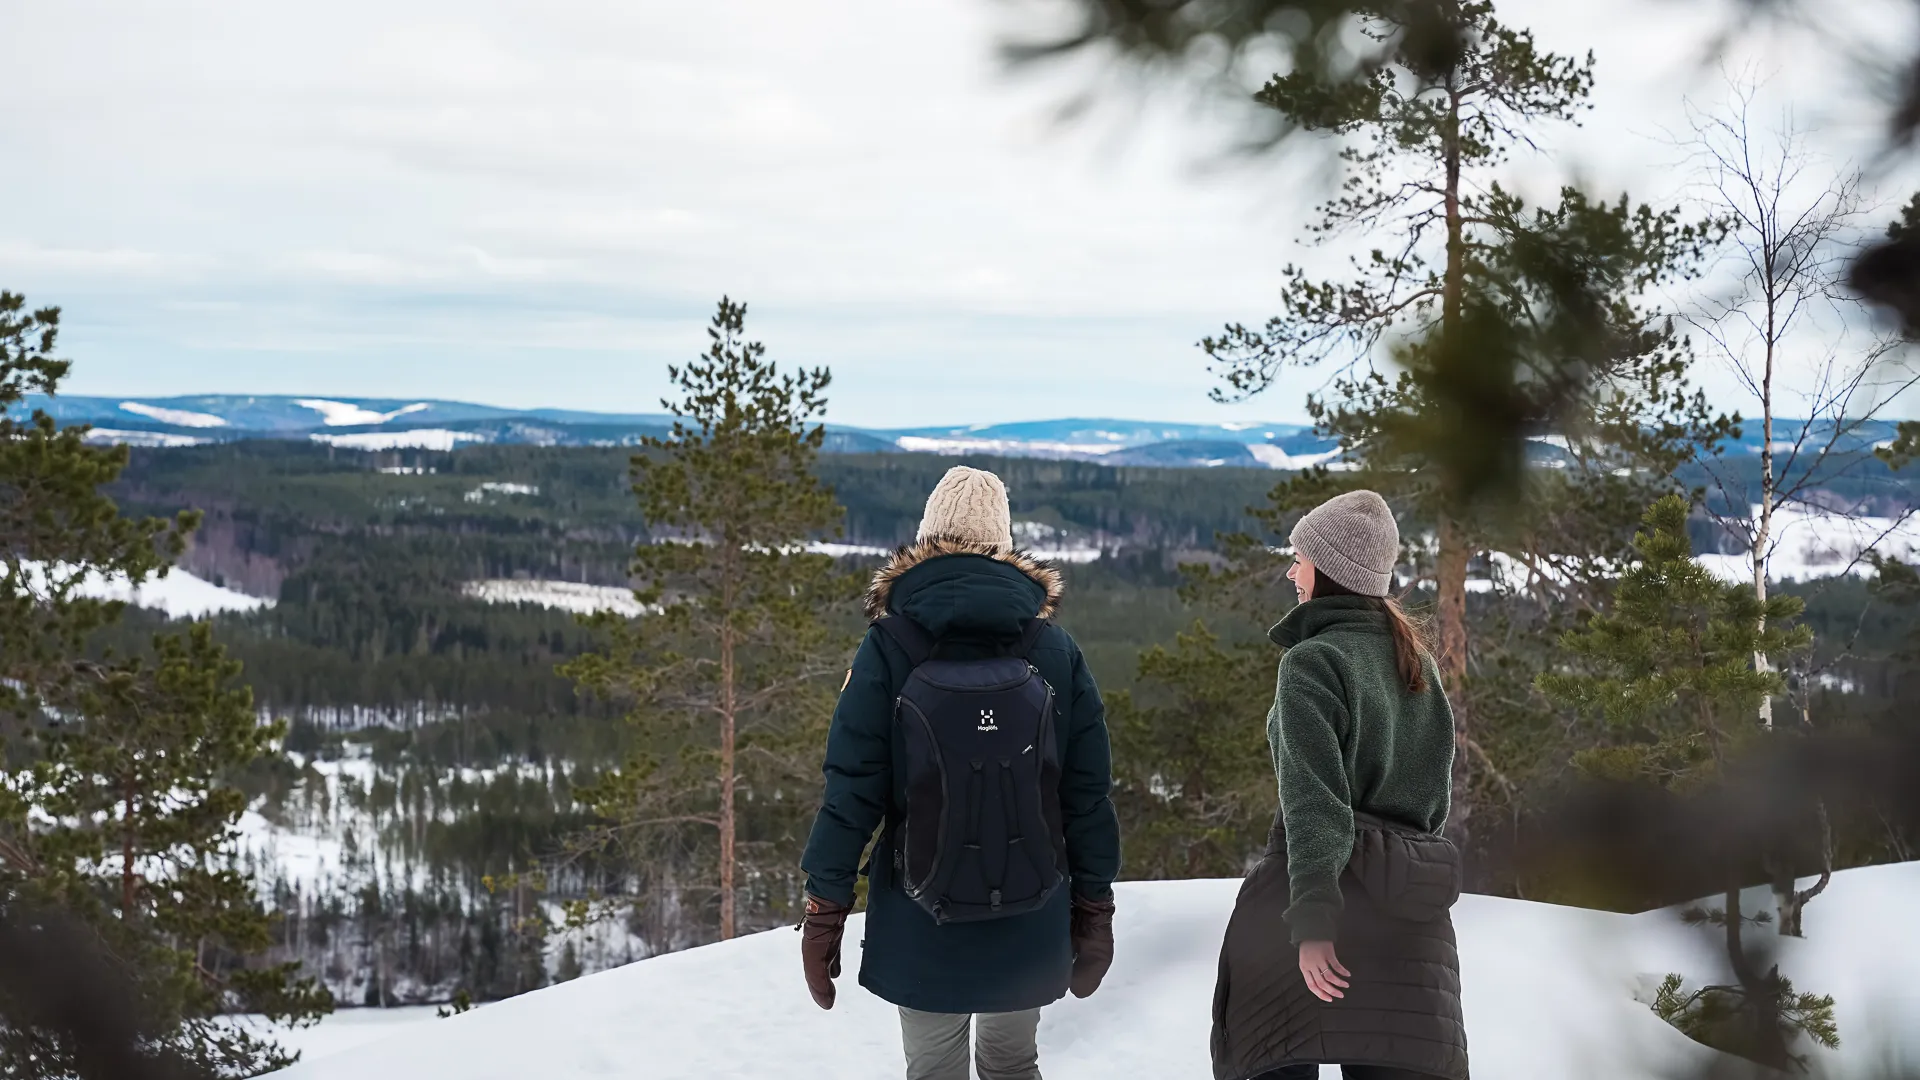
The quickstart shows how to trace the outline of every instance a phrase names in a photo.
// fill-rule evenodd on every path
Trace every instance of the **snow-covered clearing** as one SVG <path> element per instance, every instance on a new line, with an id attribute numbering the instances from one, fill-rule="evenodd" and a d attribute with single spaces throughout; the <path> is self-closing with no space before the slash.
<path id="1" fill-rule="evenodd" d="M 314 432 L 309 437 L 314 441 L 347 449 L 374 451 L 401 449 L 416 449 L 449 452 L 462 443 L 484 441 L 484 437 L 475 433 L 438 429 L 424 428 L 390 432 L 372 432 L 332 435 Z"/>
<path id="2" fill-rule="evenodd" d="M 604 611 L 615 611 L 630 617 L 637 617 L 645 612 L 630 588 L 550 580 L 489 579 L 464 583 L 462 590 L 465 596 L 488 603 L 501 604 L 531 604 L 552 609 L 588 614 Z"/>
<path id="3" fill-rule="evenodd" d="M 136 585 L 123 575 L 105 576 L 90 571 L 72 587 L 80 595 L 97 599 L 118 600 L 140 607 L 162 611 L 169 617 L 196 619 L 219 613 L 252 611 L 273 606 L 274 600 L 249 595 L 216 585 L 174 566 L 165 577 L 152 577 Z M 44 590 L 48 585 L 42 578 L 46 568 L 37 563 L 21 563 L 20 567 L 33 589 Z M 55 567 L 54 574 L 63 582 L 73 573 L 69 567 Z"/>
<path id="4" fill-rule="evenodd" d="M 439 1075 L 478 1080 L 628 1076 L 713 1080 L 820 1074 L 842 1080 L 893 1080 L 902 1074 L 897 1020 L 892 1007 L 864 992 L 855 979 L 862 919 L 850 920 L 838 1005 L 829 1013 L 813 1007 L 802 982 L 796 933 L 780 930 L 648 960 L 444 1020 L 395 1025 L 378 1040 L 334 1052 L 315 1041 L 312 1058 L 284 1074 L 291 1080 L 408 1080 Z M 1474 1075 L 1482 1080 L 1652 1077 L 1708 1061 L 1714 1053 L 1679 1035 L 1636 998 L 1670 971 L 1694 981 L 1724 978 L 1711 936 L 1664 912 L 1626 916 L 1469 895 L 1456 910 Z M 1209 1015 L 1218 948 L 1239 881 L 1121 883 L 1115 964 L 1101 992 L 1086 1000 L 1067 999 L 1046 1009 L 1040 1031 L 1042 1067 L 1049 1080 L 1209 1076 Z M 1835 995 L 1843 1050 L 1811 1050 L 1813 1076 L 1843 1080 L 1889 1065 L 1920 1065 L 1920 927 L 1911 916 L 1912 897 L 1920 893 L 1920 863 L 1843 872 L 1806 913 L 1807 941 L 1786 941 L 1780 965 L 1798 988 Z M 1759 909 L 1767 897 L 1754 891 L 1745 902 Z"/>

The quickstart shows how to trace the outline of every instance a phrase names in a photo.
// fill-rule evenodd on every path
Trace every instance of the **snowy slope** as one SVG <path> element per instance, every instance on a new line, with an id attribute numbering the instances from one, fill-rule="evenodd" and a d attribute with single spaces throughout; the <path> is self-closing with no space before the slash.
<path id="1" fill-rule="evenodd" d="M 779 929 L 732 942 L 663 956 L 447 1019 L 396 1028 L 392 1037 L 312 1059 L 284 1074 L 291 1080 L 405 1080 L 443 1075 L 475 1080 L 620 1076 L 719 1079 L 830 1075 L 837 1080 L 880 1080 L 901 1075 L 897 1021 L 891 1007 L 861 990 L 850 973 L 840 981 L 840 1004 L 827 1014 L 812 1006 L 800 978 L 797 934 Z M 1646 1076 L 1713 1056 L 1657 1019 L 1634 995 L 1667 971 L 1718 979 L 1715 957 L 1697 930 L 1681 927 L 1670 914 L 1622 916 L 1482 897 L 1465 897 L 1456 911 L 1475 1076 L 1483 1080 Z M 1207 1043 L 1216 955 L 1238 881 L 1126 883 L 1118 886 L 1117 961 L 1103 989 L 1090 1000 L 1068 999 L 1046 1010 L 1041 1029 L 1042 1068 L 1049 1080 L 1210 1076 Z M 1920 864 L 1845 872 L 1807 912 L 1808 939 L 1783 955 L 1783 970 L 1800 985 L 1838 997 L 1844 1052 L 1815 1054 L 1815 1076 L 1862 1077 L 1892 1054 L 1887 1039 L 1904 1039 L 1906 1059 L 1920 1064 L 1920 1018 L 1920 996 L 1909 975 L 1920 962 L 1920 930 L 1905 911 L 1920 888 Z M 857 964 L 861 919 L 849 922 L 848 966 Z"/>

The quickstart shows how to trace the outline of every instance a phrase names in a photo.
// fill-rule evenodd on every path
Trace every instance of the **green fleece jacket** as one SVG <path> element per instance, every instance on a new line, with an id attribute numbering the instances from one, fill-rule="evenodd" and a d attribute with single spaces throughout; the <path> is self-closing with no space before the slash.
<path id="1" fill-rule="evenodd" d="M 1355 810 L 1431 832 L 1440 831 L 1449 811 L 1454 735 L 1452 713 L 1430 658 L 1425 690 L 1412 694 L 1399 676 L 1388 616 L 1372 602 L 1361 597 L 1339 596 L 1310 600 L 1291 611 L 1269 635 L 1286 650 L 1279 666 L 1275 701 L 1268 719 L 1268 736 L 1279 786 L 1291 900 L 1286 916 L 1293 942 L 1334 939 L 1342 900 L 1339 879 L 1353 851 Z"/>

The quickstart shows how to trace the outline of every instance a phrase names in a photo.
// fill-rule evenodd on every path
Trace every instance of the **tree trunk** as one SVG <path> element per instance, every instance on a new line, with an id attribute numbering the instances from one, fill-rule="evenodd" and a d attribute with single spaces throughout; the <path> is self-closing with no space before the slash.
<path id="1" fill-rule="evenodd" d="M 720 841 L 720 939 L 729 940 L 736 934 L 735 880 L 735 793 L 736 787 L 735 748 L 736 730 L 735 645 L 732 625 L 723 624 L 720 637 L 721 697 L 720 765 L 721 773 L 719 821 Z"/>
<path id="2" fill-rule="evenodd" d="M 137 878 L 135 870 L 136 844 L 135 812 L 136 808 L 136 782 L 130 773 L 123 781 L 123 828 L 122 921 L 131 923 L 136 900 Z"/>
<path id="3" fill-rule="evenodd" d="M 1453 759 L 1451 805 L 1446 831 L 1457 844 L 1463 844 L 1470 833 L 1472 771 L 1470 705 L 1465 693 L 1468 641 L 1466 622 L 1466 575 L 1469 556 L 1465 541 L 1452 515 L 1443 511 L 1438 522 L 1439 546 L 1437 575 L 1438 625 L 1436 658 L 1444 687 L 1448 694 L 1454 719 L 1456 743 Z"/>
<path id="4" fill-rule="evenodd" d="M 1743 1002 L 1751 1028 L 1752 1043 L 1750 1050 L 1753 1060 L 1775 1069 L 1786 1070 L 1792 1061 L 1781 1027 L 1777 967 L 1762 977 L 1755 969 L 1742 941 L 1744 921 L 1740 901 L 1740 888 L 1729 884 L 1724 894 L 1726 943 L 1730 965 L 1742 989 Z"/>
<path id="5" fill-rule="evenodd" d="M 1469 751 L 1470 709 L 1464 690 L 1468 650 L 1466 615 L 1466 578 L 1469 554 L 1451 503 L 1454 493 L 1443 483 L 1438 521 L 1437 611 L 1438 621 L 1437 662 L 1453 711 L 1456 741 L 1453 764 L 1451 806 L 1446 832 L 1463 848 L 1470 833 L 1472 763 Z M 1456 88 L 1449 95 L 1447 123 L 1443 127 L 1445 179 L 1444 203 L 1447 245 L 1443 283 L 1441 335 L 1447 347 L 1458 332 L 1464 301 L 1466 258 L 1461 200 L 1460 95 Z"/>
<path id="6" fill-rule="evenodd" d="M 1773 303 L 1768 303 L 1768 336 L 1764 369 L 1762 375 L 1763 440 L 1760 514 L 1752 554 L 1753 579 L 1756 598 L 1763 604 L 1767 601 L 1766 562 L 1767 550 L 1770 543 L 1776 484 L 1772 452 L 1774 421 L 1771 387 L 1773 372 Z M 1771 730 L 1773 726 L 1773 699 L 1769 694 L 1763 696 L 1759 704 L 1758 720 L 1763 729 Z M 1765 652 L 1755 651 L 1755 670 L 1764 673 L 1773 669 Z M 1759 630 L 1765 632 L 1766 621 L 1763 613 L 1759 620 Z"/>

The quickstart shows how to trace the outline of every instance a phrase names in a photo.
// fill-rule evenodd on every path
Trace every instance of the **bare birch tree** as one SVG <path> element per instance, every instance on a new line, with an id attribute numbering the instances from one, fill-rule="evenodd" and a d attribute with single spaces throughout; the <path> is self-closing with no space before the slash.
<path id="1" fill-rule="evenodd" d="M 1717 527 L 1744 547 L 1752 590 L 1764 613 L 1774 561 L 1787 538 L 1776 522 L 1783 509 L 1845 519 L 1866 538 L 1850 546 L 1842 575 L 1861 565 L 1913 511 L 1901 510 L 1888 522 L 1865 523 L 1872 507 L 1838 502 L 1831 494 L 1835 483 L 1859 471 L 1882 468 L 1864 448 L 1889 406 L 1917 377 L 1897 358 L 1898 341 L 1864 330 L 1866 314 L 1841 284 L 1863 241 L 1867 206 L 1862 173 L 1851 165 L 1835 170 L 1810 150 L 1789 114 L 1773 129 L 1755 125 L 1756 85 L 1751 81 L 1733 82 L 1727 105 L 1720 113 L 1694 113 L 1692 139 L 1703 203 L 1729 225 L 1721 277 L 1689 318 L 1708 355 L 1718 356 L 1759 414 L 1758 484 L 1742 447 L 1701 459 L 1716 497 L 1707 508 Z M 1775 859 L 1774 884 L 1781 933 L 1798 936 L 1804 905 L 1823 889 L 1831 872 L 1831 843 L 1824 807 L 1812 807 L 1820 826 L 1821 879 L 1811 889 L 1797 889 L 1789 857 Z M 1810 722 L 1809 687 L 1818 662 L 1810 652 L 1795 687 L 1802 729 Z M 1756 721 L 1764 731 L 1776 728 L 1774 695 L 1766 692 L 1756 703 Z M 1762 674 L 1774 671 L 1774 660 L 1762 650 L 1753 656 L 1754 669 Z"/>

